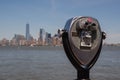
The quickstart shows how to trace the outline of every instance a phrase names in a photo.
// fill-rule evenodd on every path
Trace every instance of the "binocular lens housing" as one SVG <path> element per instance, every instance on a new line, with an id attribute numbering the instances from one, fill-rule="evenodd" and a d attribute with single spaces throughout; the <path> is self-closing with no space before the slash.
<path id="1" fill-rule="evenodd" d="M 65 47 L 69 47 L 71 51 L 71 53 L 70 51 L 72 57 L 74 58 L 75 62 L 81 66 L 85 67 L 88 66 L 86 67 L 91 67 L 92 65 L 90 64 L 96 61 L 96 59 L 95 59 L 97 55 L 99 55 L 100 52 L 99 51 L 101 50 L 102 40 L 102 34 L 99 23 L 97 20 L 97 19 L 90 17 L 82 16 L 84 17 L 76 17 L 72 18 L 67 21 L 65 26 L 64 29 L 65 33 L 67 34 L 66 38 L 63 38 L 63 46 Z M 64 43 L 65 39 L 68 41 L 68 44 Z"/>
<path id="2" fill-rule="evenodd" d="M 102 46 L 102 42 L 106 37 L 106 36 L 105 32 L 101 32 L 101 29 L 98 21 L 97 20 L 97 19 L 90 17 L 82 16 L 84 17 L 76 17 L 72 18 L 67 21 L 62 34 L 63 46 L 67 56 L 73 65 L 77 70 L 77 80 L 90 80 L 89 77 L 89 72 L 90 68 L 94 65 L 98 58 L 101 51 Z"/>

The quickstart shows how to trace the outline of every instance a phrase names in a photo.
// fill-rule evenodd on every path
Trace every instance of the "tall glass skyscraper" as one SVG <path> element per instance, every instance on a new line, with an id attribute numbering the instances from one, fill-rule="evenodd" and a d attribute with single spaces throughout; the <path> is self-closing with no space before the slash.
<path id="1" fill-rule="evenodd" d="M 46 36 L 45 40 L 47 45 L 51 45 L 52 41 L 51 40 L 51 34 L 47 32 L 46 31 Z"/>
<path id="2" fill-rule="evenodd" d="M 46 31 L 42 28 L 40 28 L 39 39 L 43 42 L 45 42 L 45 36 L 46 38 L 45 32 Z"/>
<path id="3" fill-rule="evenodd" d="M 30 40 L 30 35 L 29 24 L 27 22 L 26 27 L 26 40 Z"/>

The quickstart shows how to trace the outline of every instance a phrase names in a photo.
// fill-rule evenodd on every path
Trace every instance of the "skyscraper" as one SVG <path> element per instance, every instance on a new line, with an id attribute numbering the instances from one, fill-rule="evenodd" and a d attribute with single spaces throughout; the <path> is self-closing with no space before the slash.
<path id="1" fill-rule="evenodd" d="M 45 41 L 46 41 L 46 45 L 51 45 L 52 42 L 51 35 L 50 33 L 46 32 L 46 36 Z"/>
<path id="2" fill-rule="evenodd" d="M 30 40 L 30 35 L 29 28 L 29 24 L 27 22 L 26 27 L 26 40 Z"/>
<path id="3" fill-rule="evenodd" d="M 42 28 L 40 28 L 39 37 L 40 40 L 43 46 L 45 43 L 45 39 L 46 35 L 45 34 L 45 30 Z"/>

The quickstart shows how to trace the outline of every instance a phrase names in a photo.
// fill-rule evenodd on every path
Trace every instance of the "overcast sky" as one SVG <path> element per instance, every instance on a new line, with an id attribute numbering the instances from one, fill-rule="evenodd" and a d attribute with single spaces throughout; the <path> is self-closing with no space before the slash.
<path id="1" fill-rule="evenodd" d="M 30 25 L 30 32 L 33 37 L 36 38 L 38 37 L 39 30 L 40 28 L 44 28 L 46 32 L 52 33 L 52 35 L 56 33 L 58 28 L 64 28 L 65 22 L 70 18 L 76 16 L 91 16 L 98 19 L 99 22 L 103 31 L 105 31 L 107 34 L 107 38 L 105 41 L 105 42 L 110 43 L 120 43 L 120 0 L 0 0 L 0 39 L 4 38 L 11 39 L 14 35 L 15 34 L 20 34 L 25 35 L 25 31 L 26 23 L 29 23 Z"/>

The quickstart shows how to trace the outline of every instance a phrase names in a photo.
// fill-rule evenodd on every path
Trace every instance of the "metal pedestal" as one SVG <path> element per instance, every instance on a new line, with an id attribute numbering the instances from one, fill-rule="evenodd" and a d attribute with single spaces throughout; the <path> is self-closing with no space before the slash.
<path id="1" fill-rule="evenodd" d="M 77 70 L 77 79 L 75 80 L 90 80 L 89 75 L 89 70 L 83 69 L 81 71 Z"/>

